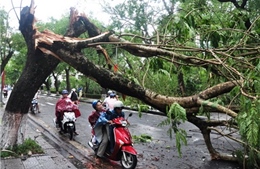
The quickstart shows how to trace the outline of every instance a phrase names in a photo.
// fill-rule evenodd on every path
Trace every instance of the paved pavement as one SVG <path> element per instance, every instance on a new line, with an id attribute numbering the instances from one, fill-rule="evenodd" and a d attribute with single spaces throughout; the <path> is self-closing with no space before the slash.
<path id="1" fill-rule="evenodd" d="M 18 158 L 1 159 L 0 164 L 1 162 L 1 169 L 68 169 L 66 168 L 72 169 L 76 169 L 76 168 L 67 158 L 63 157 L 60 153 L 56 151 L 54 147 L 44 140 L 43 135 L 42 137 L 41 132 L 34 128 L 30 125 L 26 123 L 26 127 L 25 138 L 34 138 L 43 149 L 45 153 L 46 154 L 27 156 L 29 155 L 24 155 L 24 157 Z M 4 112 L 4 106 L 3 106 L 1 107 L 0 108 L 0 121 L 2 121 L 2 116 Z M 2 123 L 0 123 L 0 128 L 2 128 Z"/>

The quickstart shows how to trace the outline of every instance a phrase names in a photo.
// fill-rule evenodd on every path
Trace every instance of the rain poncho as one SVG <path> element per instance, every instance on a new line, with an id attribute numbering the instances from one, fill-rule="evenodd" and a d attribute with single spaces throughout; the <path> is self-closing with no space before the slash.
<path id="1" fill-rule="evenodd" d="M 66 97 L 64 98 L 59 99 L 57 103 L 56 104 L 55 111 L 55 115 L 58 116 L 58 113 L 62 113 L 62 117 L 63 115 L 63 113 L 67 111 L 72 111 L 76 114 L 75 115 L 76 118 L 80 116 L 81 114 L 79 110 L 77 105 L 72 102 L 70 98 Z"/>

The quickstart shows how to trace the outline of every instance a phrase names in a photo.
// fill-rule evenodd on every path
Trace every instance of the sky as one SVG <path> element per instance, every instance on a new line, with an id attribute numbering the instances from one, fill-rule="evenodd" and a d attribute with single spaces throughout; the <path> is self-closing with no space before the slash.
<path id="1" fill-rule="evenodd" d="M 35 11 L 35 17 L 39 20 L 44 22 L 48 21 L 48 18 L 52 17 L 56 19 L 59 19 L 62 15 L 70 12 L 70 7 L 75 7 L 79 12 L 83 12 L 88 16 L 91 12 L 93 17 L 102 22 L 107 23 L 109 22 L 109 18 L 108 15 L 103 12 L 102 13 L 102 8 L 100 4 L 101 0 L 34 0 L 36 8 Z M 15 15 L 14 9 L 13 11 L 12 9 L 12 5 L 11 0 L 0 0 L 0 7 L 4 7 L 4 9 L 8 12 L 9 12 L 10 19 L 9 20 L 10 26 L 18 26 L 18 21 Z M 22 1 L 22 7 L 26 6 L 30 6 L 31 0 L 12 0 L 15 7 L 16 7 L 17 14 L 19 17 L 20 13 L 20 9 L 19 8 Z M 115 1 L 121 1 L 119 0 L 110 0 L 112 4 L 117 2 Z"/>

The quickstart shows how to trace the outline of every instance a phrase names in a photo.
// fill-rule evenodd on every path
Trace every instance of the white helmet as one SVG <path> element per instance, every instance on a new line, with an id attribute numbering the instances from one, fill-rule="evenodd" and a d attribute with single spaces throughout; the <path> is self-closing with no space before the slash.
<path id="1" fill-rule="evenodd" d="M 123 101 L 116 101 L 114 104 L 114 109 L 117 108 L 123 108 L 124 106 L 122 102 Z"/>
<path id="2" fill-rule="evenodd" d="M 112 93 L 114 92 L 110 90 L 107 92 L 108 96 Z"/>
<path id="3" fill-rule="evenodd" d="M 71 90 L 75 92 L 77 90 L 75 88 L 71 88 L 73 89 Z"/>

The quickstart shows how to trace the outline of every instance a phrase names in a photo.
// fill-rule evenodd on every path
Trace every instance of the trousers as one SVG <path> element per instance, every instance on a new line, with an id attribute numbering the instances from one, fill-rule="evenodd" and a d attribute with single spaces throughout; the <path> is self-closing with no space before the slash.
<path id="1" fill-rule="evenodd" d="M 108 134 L 106 129 L 104 125 L 102 128 L 102 140 L 100 144 L 97 152 L 97 156 L 99 157 L 103 157 L 104 153 L 105 153 L 108 143 L 109 139 L 108 141 Z"/>

